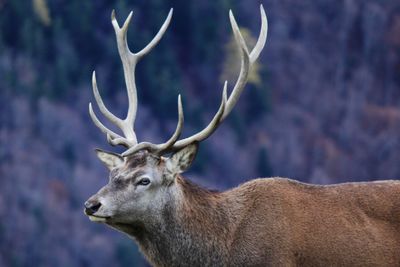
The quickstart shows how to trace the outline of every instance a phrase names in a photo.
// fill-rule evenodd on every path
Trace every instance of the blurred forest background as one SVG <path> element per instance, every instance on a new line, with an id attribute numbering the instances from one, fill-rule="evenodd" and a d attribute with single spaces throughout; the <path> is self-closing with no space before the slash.
<path id="1" fill-rule="evenodd" d="M 0 266 L 147 266 L 132 240 L 102 225 L 91 223 L 82 213 L 84 201 L 106 183 L 108 173 L 93 153 L 95 146 L 112 150 L 105 137 L 93 124 L 88 115 L 88 102 L 93 100 L 91 85 L 91 72 L 96 69 L 100 91 L 110 109 L 120 116 L 125 115 L 127 104 L 122 69 L 110 20 L 111 9 L 115 9 L 121 24 L 131 9 L 135 12 L 128 35 L 131 49 L 137 51 L 150 41 L 165 19 L 170 7 L 175 7 L 172 23 L 160 44 L 137 67 L 139 107 L 136 128 L 139 140 L 160 142 L 166 140 L 174 130 L 177 118 L 176 97 L 181 92 L 185 111 L 185 135 L 195 132 L 207 124 L 219 105 L 223 79 L 227 78 L 232 86 L 236 79 L 238 58 L 232 46 L 232 37 L 227 10 L 232 9 L 250 44 L 258 34 L 260 24 L 259 1 L 237 0 L 187 1 L 183 0 L 24 0 L 0 0 Z M 226 189 L 256 177 L 282 176 L 319 184 L 379 179 L 400 179 L 400 2 L 385 0 L 376 1 L 368 0 L 264 0 L 263 3 L 269 19 L 269 31 L 267 43 L 244 94 L 230 116 L 212 137 L 201 144 L 199 156 L 188 177 L 200 184 L 211 188 Z"/>

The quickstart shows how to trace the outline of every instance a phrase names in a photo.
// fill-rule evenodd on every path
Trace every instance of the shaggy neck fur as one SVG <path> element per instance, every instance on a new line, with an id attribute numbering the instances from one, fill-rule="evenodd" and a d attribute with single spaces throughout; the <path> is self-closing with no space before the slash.
<path id="1" fill-rule="evenodd" d="M 229 240 L 232 235 L 231 234 L 228 227 L 231 223 L 223 202 L 221 193 L 214 192 L 206 190 L 182 178 L 177 178 L 178 192 L 172 196 L 172 200 L 163 211 L 160 220 L 144 225 L 135 230 L 127 231 L 138 242 L 141 249 L 151 263 L 156 266 L 220 266 L 227 264 L 223 261 L 227 258 Z"/>

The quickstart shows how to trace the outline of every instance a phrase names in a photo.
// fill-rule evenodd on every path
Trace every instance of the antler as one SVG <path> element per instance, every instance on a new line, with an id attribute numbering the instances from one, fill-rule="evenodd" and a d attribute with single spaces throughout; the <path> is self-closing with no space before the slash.
<path id="1" fill-rule="evenodd" d="M 238 100 L 243 90 L 248 78 L 249 70 L 260 54 L 265 44 L 267 37 L 268 24 L 266 15 L 262 5 L 260 5 L 261 21 L 261 30 L 256 45 L 250 53 L 240 32 L 239 28 L 231 11 L 229 12 L 230 22 L 236 42 L 240 50 L 241 58 L 241 69 L 237 80 L 228 99 L 227 96 L 227 80 L 224 84 L 221 103 L 218 110 L 209 124 L 201 131 L 191 136 L 178 141 L 182 131 L 184 119 L 181 98 L 180 94 L 178 97 L 178 123 L 175 132 L 167 142 L 160 144 L 154 144 L 147 142 L 137 143 L 137 139 L 133 128 L 136 115 L 137 105 L 137 97 L 135 79 L 134 73 L 137 62 L 145 55 L 150 52 L 155 45 L 159 42 L 166 30 L 170 22 L 172 15 L 172 8 L 170 11 L 167 18 L 157 34 L 149 44 L 138 53 L 132 53 L 128 48 L 126 35 L 128 26 L 132 16 L 132 11 L 129 15 L 121 28 L 115 18 L 115 11 L 112 12 L 112 23 L 116 34 L 119 53 L 123 64 L 125 78 L 128 96 L 129 105 L 127 117 L 123 120 L 112 114 L 105 106 L 100 96 L 98 89 L 94 71 L 92 80 L 94 96 L 102 114 L 121 129 L 123 137 L 104 126 L 97 117 L 93 111 L 91 103 L 89 105 L 89 113 L 96 126 L 107 135 L 108 142 L 112 145 L 122 145 L 128 148 L 121 156 L 127 156 L 144 149 L 157 154 L 162 154 L 177 150 L 182 148 L 193 142 L 199 142 L 209 137 L 229 114 Z"/>
<path id="2" fill-rule="evenodd" d="M 267 38 L 268 24 L 266 15 L 263 6 L 260 4 L 261 22 L 261 30 L 256 44 L 250 54 L 231 10 L 229 13 L 230 21 L 234 36 L 241 53 L 241 67 L 239 76 L 228 99 L 227 98 L 227 81 L 225 81 L 223 91 L 222 100 L 219 109 L 209 124 L 201 131 L 191 136 L 168 145 L 156 145 L 145 142 L 130 148 L 121 155 L 126 156 L 130 155 L 140 150 L 144 149 L 161 154 L 181 149 L 191 143 L 202 141 L 210 136 L 218 127 L 229 114 L 237 102 L 244 88 L 248 78 L 249 70 L 252 65 L 258 58 L 265 44 Z"/>
<path id="3" fill-rule="evenodd" d="M 92 81 L 93 91 L 95 99 L 102 114 L 115 125 L 120 128 L 124 136 L 123 137 L 104 126 L 97 117 L 94 112 L 91 103 L 89 103 L 89 113 L 94 123 L 101 131 L 107 135 L 108 142 L 112 145 L 122 145 L 128 148 L 137 145 L 137 139 L 134 130 L 134 124 L 136 116 L 137 106 L 137 93 L 134 73 L 136 65 L 142 57 L 149 53 L 161 39 L 169 25 L 173 13 L 173 9 L 171 9 L 165 21 L 159 31 L 150 43 L 140 51 L 136 53 L 131 52 L 127 44 L 127 32 L 130 21 L 132 17 L 132 11 L 129 15 L 121 28 L 118 23 L 115 17 L 115 12 L 113 9 L 111 16 L 111 20 L 115 31 L 119 53 L 123 66 L 129 104 L 128 112 L 126 118 L 122 120 L 114 115 L 106 108 L 98 91 L 95 73 L 93 71 Z M 179 114 L 181 123 L 183 123 L 183 117 L 181 108 L 180 106 Z M 178 125 L 177 130 L 182 127 Z"/>

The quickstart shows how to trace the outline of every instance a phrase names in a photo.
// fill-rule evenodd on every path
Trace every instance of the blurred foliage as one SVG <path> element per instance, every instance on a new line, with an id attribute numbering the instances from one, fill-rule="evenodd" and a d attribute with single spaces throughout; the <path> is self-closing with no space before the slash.
<path id="1" fill-rule="evenodd" d="M 268 151 L 265 147 L 261 147 L 259 150 L 257 160 L 257 164 L 256 169 L 257 167 L 257 172 L 260 176 L 261 177 L 269 177 L 273 176 L 273 170 L 269 160 Z"/>
<path id="2" fill-rule="evenodd" d="M 48 6 L 46 2 L 46 0 L 33 0 L 33 4 L 34 10 L 36 14 L 40 20 L 44 25 L 49 26 L 51 23 L 51 19 Z"/>

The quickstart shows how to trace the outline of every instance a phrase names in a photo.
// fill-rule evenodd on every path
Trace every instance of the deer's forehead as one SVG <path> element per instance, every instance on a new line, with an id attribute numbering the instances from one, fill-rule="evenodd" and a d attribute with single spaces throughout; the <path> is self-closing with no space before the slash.
<path id="1" fill-rule="evenodd" d="M 144 165 L 148 162 L 148 155 L 145 153 L 141 153 L 139 154 L 135 154 L 134 156 L 127 158 L 126 162 L 126 166 L 131 167 L 135 167 L 139 166 Z"/>
<path id="2" fill-rule="evenodd" d="M 127 174 L 141 170 L 146 171 L 144 170 L 152 169 L 156 166 L 157 166 L 161 159 L 158 157 L 153 155 L 146 152 L 136 153 L 135 155 L 128 158 L 127 159 L 124 165 L 119 171 L 121 173 L 125 173 Z"/>
<path id="3" fill-rule="evenodd" d="M 148 154 L 145 152 L 139 152 L 127 158 L 125 164 L 125 168 L 134 168 L 144 166 L 148 161 Z"/>

